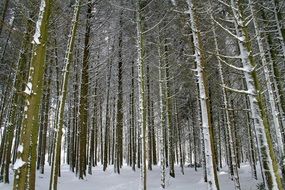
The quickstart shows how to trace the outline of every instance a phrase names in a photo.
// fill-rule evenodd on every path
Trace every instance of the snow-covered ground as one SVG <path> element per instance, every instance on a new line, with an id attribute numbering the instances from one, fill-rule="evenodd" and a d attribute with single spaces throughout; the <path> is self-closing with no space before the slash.
<path id="1" fill-rule="evenodd" d="M 133 172 L 130 167 L 126 166 L 123 167 L 120 175 L 113 172 L 113 167 L 109 166 L 105 173 L 100 166 L 93 168 L 93 175 L 88 175 L 86 180 L 80 180 L 70 171 L 68 165 L 63 165 L 61 171 L 62 177 L 59 178 L 58 190 L 135 190 L 139 189 L 140 171 Z M 193 168 L 185 168 L 185 175 L 182 175 L 178 166 L 176 168 L 176 178 L 167 177 L 167 190 L 207 190 L 207 184 L 203 182 L 202 173 L 200 167 L 197 173 Z M 242 165 L 239 171 L 242 190 L 255 190 L 257 189 L 256 185 L 261 182 L 254 180 L 251 176 L 251 171 L 249 165 Z M 152 171 L 148 171 L 148 190 L 160 190 L 160 170 L 158 166 L 155 166 Z M 46 167 L 45 173 L 44 175 L 40 174 L 37 175 L 36 190 L 48 190 L 49 188 L 50 167 Z M 229 178 L 228 171 L 225 169 L 218 172 L 221 190 L 234 190 L 234 184 Z M 0 183 L 0 190 L 12 190 L 12 183 L 8 185 Z"/>

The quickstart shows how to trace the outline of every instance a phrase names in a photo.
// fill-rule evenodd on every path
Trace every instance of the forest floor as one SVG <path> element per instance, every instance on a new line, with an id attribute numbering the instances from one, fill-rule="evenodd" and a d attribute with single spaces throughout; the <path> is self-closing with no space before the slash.
<path id="1" fill-rule="evenodd" d="M 79 180 L 73 173 L 69 171 L 69 166 L 66 165 L 62 166 L 61 175 L 63 176 L 59 178 L 58 190 L 135 190 L 139 189 L 140 174 L 139 170 L 133 172 L 131 168 L 127 166 L 123 166 L 121 170 L 121 174 L 119 175 L 113 172 L 113 166 L 109 166 L 105 173 L 102 170 L 102 166 L 100 166 L 93 168 L 93 175 L 87 175 L 86 180 Z M 207 190 L 207 184 L 203 180 L 202 170 L 200 167 L 196 173 L 194 168 L 185 167 L 185 175 L 182 175 L 178 166 L 176 166 L 176 178 L 167 177 L 166 182 L 166 189 L 171 190 Z M 252 177 L 250 167 L 249 165 L 243 164 L 239 170 L 241 187 L 242 190 L 257 190 L 257 185 L 261 179 L 255 181 Z M 160 190 L 160 170 L 159 166 L 155 166 L 152 171 L 148 171 L 148 190 Z M 230 179 L 226 168 L 224 168 L 218 173 L 221 190 L 234 190 L 234 183 Z M 49 188 L 50 167 L 46 167 L 45 174 L 37 174 L 36 190 L 48 190 Z M 13 183 L 7 184 L 0 183 L 0 190 L 11 190 Z M 11 179 L 13 174 L 11 170 Z"/>

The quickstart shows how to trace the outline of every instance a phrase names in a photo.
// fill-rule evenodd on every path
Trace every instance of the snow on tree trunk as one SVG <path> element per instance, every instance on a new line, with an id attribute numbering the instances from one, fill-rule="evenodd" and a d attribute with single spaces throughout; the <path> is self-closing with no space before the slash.
<path id="1" fill-rule="evenodd" d="M 282 139 L 282 133 L 281 128 L 278 117 L 279 113 L 276 103 L 272 86 L 272 82 L 269 69 L 267 65 L 267 62 L 265 54 L 264 45 L 263 43 L 259 25 L 256 15 L 256 11 L 252 2 L 252 0 L 249 0 L 250 8 L 253 15 L 253 22 L 255 30 L 256 38 L 258 45 L 260 53 L 261 60 L 264 72 L 264 73 L 268 95 L 270 107 L 271 113 L 272 111 L 273 126 L 276 134 L 276 138 L 278 146 L 278 152 L 280 156 L 280 158 L 282 158 L 284 153 L 284 145 Z M 271 58 L 269 61 L 269 65 L 273 64 Z"/>
<path id="2" fill-rule="evenodd" d="M 140 135 L 142 148 L 141 147 L 142 160 L 140 189 L 142 190 L 146 190 L 147 178 L 146 154 L 146 118 L 145 101 L 145 97 L 144 92 L 145 94 L 144 73 L 144 62 L 145 54 L 144 33 L 143 35 L 144 27 L 144 18 L 142 15 L 142 8 L 144 7 L 144 3 L 146 3 L 142 0 L 138 0 L 137 2 L 136 19 L 137 41 L 137 58 L 138 80 L 138 89 L 139 93 L 138 97 L 139 103 L 139 116 L 138 123 L 140 127 L 141 133 L 141 137 Z"/>
<path id="3" fill-rule="evenodd" d="M 27 78 L 27 73 L 23 72 L 27 66 L 27 60 L 26 60 L 24 55 L 30 50 L 29 46 L 30 42 L 30 37 L 33 30 L 33 25 L 35 24 L 29 21 L 27 23 L 26 30 L 23 42 L 22 43 L 22 47 L 19 56 L 19 60 L 17 61 L 15 77 L 13 81 L 13 85 L 14 89 L 13 94 L 12 103 L 9 122 L 10 123 L 7 128 L 7 130 L 6 137 L 2 139 L 1 146 L 4 149 L 5 146 L 5 150 L 2 155 L 0 149 L 0 154 L 5 161 L 3 160 L 1 165 L 2 169 L 1 173 L 3 173 L 3 182 L 5 183 L 9 183 L 9 176 L 10 167 L 11 153 L 13 142 L 14 131 L 16 127 L 18 118 L 17 116 L 17 112 L 24 109 L 23 108 L 24 103 L 23 100 L 24 96 L 20 96 L 19 91 L 23 90 L 22 87 L 23 82 L 25 82 Z M 12 17 L 10 21 L 10 23 L 11 27 L 12 27 L 14 20 L 14 11 L 12 11 Z M 0 155 L 0 160 L 1 160 L 1 156 Z"/>
<path id="4" fill-rule="evenodd" d="M 30 66 L 28 82 L 24 91 L 25 97 L 25 102 L 24 117 L 22 129 L 20 137 L 20 143 L 23 147 L 21 151 L 18 150 L 16 163 L 18 163 L 15 169 L 15 176 L 13 190 L 35 190 L 35 178 L 37 146 L 38 135 L 39 125 L 38 113 L 42 95 L 43 79 L 45 67 L 45 61 L 48 32 L 49 19 L 51 10 L 52 2 L 51 0 L 41 0 L 40 4 L 38 20 L 36 23 L 36 30 L 35 35 L 40 37 L 37 43 L 33 43 L 33 53 Z"/>
<path id="5" fill-rule="evenodd" d="M 62 134 L 64 109 L 67 92 L 68 80 L 70 64 L 72 60 L 72 55 L 77 29 L 79 12 L 80 8 L 80 0 L 76 0 L 74 8 L 74 12 L 72 20 L 70 36 L 68 42 L 66 51 L 65 56 L 65 61 L 63 77 L 61 85 L 59 98 L 58 103 L 59 107 L 58 108 L 58 115 L 56 123 L 56 137 L 54 151 L 50 181 L 50 190 L 57 190 L 57 186 L 59 171 L 61 155 Z"/>
<path id="6" fill-rule="evenodd" d="M 224 88 L 225 84 L 224 76 L 222 68 L 222 64 L 219 58 L 218 61 L 218 69 L 220 77 L 222 89 L 222 94 L 224 107 L 225 113 L 226 124 L 228 132 L 229 142 L 231 159 L 232 163 L 233 171 L 233 176 L 235 184 L 235 188 L 238 190 L 241 189 L 240 184 L 239 178 L 238 169 L 236 161 L 236 154 L 234 148 L 233 136 L 232 129 L 231 119 L 230 119 L 228 103 L 228 98 L 226 93 L 226 89 Z M 215 28 L 213 28 L 214 41 L 215 45 L 215 52 L 218 56 L 219 54 L 219 48 L 218 44 L 216 31 Z M 214 26 L 214 23 L 212 19 L 212 25 Z"/>
<path id="7" fill-rule="evenodd" d="M 166 118 L 166 122 L 168 137 L 167 135 L 168 149 L 169 171 L 169 175 L 174 178 L 175 176 L 174 165 L 175 159 L 173 143 L 174 143 L 173 139 L 174 139 L 173 129 L 172 112 L 172 98 L 170 93 L 169 84 L 170 77 L 169 76 L 169 71 L 168 56 L 169 50 L 167 43 L 168 43 L 166 39 L 164 41 L 164 63 L 165 63 L 163 67 L 164 75 L 164 90 L 165 104 Z"/>
<path id="8" fill-rule="evenodd" d="M 160 40 L 158 40 L 158 45 L 159 63 L 159 96 L 160 114 L 160 119 L 159 126 L 160 134 L 159 132 L 160 148 L 160 160 L 161 178 L 161 188 L 164 189 L 165 189 L 166 185 L 165 182 L 166 168 L 165 151 L 164 140 L 165 142 L 164 135 L 165 117 L 164 107 L 163 100 L 163 83 L 162 66 L 160 42 Z"/>
<path id="9" fill-rule="evenodd" d="M 284 37 L 283 37 L 281 25 L 282 25 L 280 19 L 279 21 L 278 11 L 277 4 L 276 6 L 275 0 L 272 0 L 273 5 L 273 9 L 275 10 L 273 10 L 276 24 L 278 37 L 276 38 L 278 39 L 281 46 L 282 54 L 282 55 L 285 60 L 285 44 Z M 283 63 L 285 63 L 284 61 Z"/>
<path id="10" fill-rule="evenodd" d="M 269 125 L 267 121 L 266 114 L 264 110 L 264 106 L 262 100 L 262 96 L 259 87 L 259 83 L 255 69 L 255 66 L 252 55 L 251 43 L 247 33 L 247 29 L 242 17 L 242 12 L 240 8 L 240 3 L 242 2 L 231 0 L 231 8 L 233 12 L 235 19 L 236 34 L 237 36 L 240 53 L 240 58 L 242 63 L 244 75 L 247 87 L 247 93 L 249 98 L 250 108 L 252 115 L 254 126 L 254 130 L 256 134 L 257 138 L 257 146 L 259 149 L 259 157 L 262 164 L 262 173 L 266 183 L 266 188 L 275 190 L 282 189 L 282 185 L 278 171 L 278 166 L 276 163 L 273 147 L 270 135 Z"/>
<path id="11" fill-rule="evenodd" d="M 210 130 L 211 125 L 210 121 L 208 100 L 207 93 L 207 87 L 205 78 L 204 67 L 205 66 L 204 53 L 202 49 L 201 38 L 199 30 L 198 32 L 197 21 L 196 16 L 194 12 L 194 8 L 192 0 L 187 0 L 188 8 L 188 12 L 190 16 L 190 22 L 192 31 L 193 39 L 195 50 L 195 59 L 197 66 L 196 71 L 197 71 L 199 91 L 200 103 L 202 118 L 202 131 L 204 139 L 206 166 L 207 175 L 208 189 L 213 190 L 219 189 L 218 181 L 215 176 L 216 170 L 214 162 L 213 151 L 212 138 Z"/>

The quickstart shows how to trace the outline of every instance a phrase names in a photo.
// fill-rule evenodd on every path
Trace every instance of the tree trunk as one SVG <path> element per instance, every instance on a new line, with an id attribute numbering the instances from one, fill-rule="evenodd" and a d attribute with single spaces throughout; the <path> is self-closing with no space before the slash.
<path id="1" fill-rule="evenodd" d="M 79 133 L 80 142 L 79 140 L 79 145 L 80 149 L 79 158 L 79 179 L 83 179 L 86 175 L 86 168 L 87 162 L 86 164 L 87 156 L 87 146 L 86 148 L 87 141 L 88 119 L 88 90 L 89 84 L 88 86 L 89 80 L 89 67 L 90 45 L 91 22 L 92 15 L 93 3 L 91 0 L 90 0 L 88 0 L 87 7 L 86 24 L 85 39 L 84 44 L 83 61 L 81 79 L 80 109 L 79 107 L 80 114 Z"/>
<path id="2" fill-rule="evenodd" d="M 214 190 L 219 189 L 219 184 L 218 182 L 215 161 L 213 153 L 213 134 L 211 133 L 211 129 L 212 125 L 210 121 L 210 114 L 208 96 L 208 88 L 207 83 L 206 74 L 203 68 L 205 67 L 205 57 L 201 39 L 201 35 L 198 29 L 198 21 L 194 11 L 194 7 L 192 1 L 193 0 L 187 0 L 189 15 L 190 13 L 190 22 L 192 30 L 193 40 L 195 48 L 195 55 L 197 67 L 196 68 L 198 78 L 199 90 L 200 104 L 202 116 L 202 128 L 204 141 L 206 160 L 207 179 L 208 185 L 208 190 Z"/>
<path id="3" fill-rule="evenodd" d="M 140 189 L 142 190 L 146 190 L 147 186 L 147 173 L 146 154 L 147 156 L 146 147 L 146 130 L 147 132 L 146 125 L 147 125 L 146 120 L 146 112 L 145 91 L 145 82 L 144 78 L 145 72 L 144 74 L 145 62 L 145 41 L 144 37 L 145 25 L 145 19 L 143 13 L 143 9 L 146 5 L 148 1 L 142 0 L 137 0 L 136 15 L 137 44 L 138 62 L 138 67 L 137 65 L 138 73 L 138 84 L 139 94 L 138 98 L 139 102 L 139 123 L 141 134 L 141 145 L 142 163 L 141 172 Z"/>
<path id="4" fill-rule="evenodd" d="M 46 51 L 48 34 L 48 27 L 52 4 L 53 0 L 41 0 L 39 14 L 38 19 L 36 25 L 36 31 L 34 35 L 33 46 L 33 54 L 30 67 L 28 83 L 24 92 L 26 97 L 25 99 L 26 105 L 24 111 L 24 118 L 23 125 L 21 133 L 20 142 L 18 149 L 18 154 L 14 169 L 15 169 L 15 177 L 13 189 L 16 190 L 20 189 L 21 190 L 29 188 L 31 190 L 35 190 L 35 181 L 36 159 L 36 155 L 39 123 L 38 118 L 39 111 L 39 107 L 42 95 L 42 90 L 45 62 Z"/>
<path id="5" fill-rule="evenodd" d="M 74 8 L 74 12 L 71 27 L 70 36 L 68 40 L 68 43 L 65 55 L 65 60 L 64 71 L 60 89 L 60 95 L 58 101 L 58 110 L 57 114 L 58 114 L 56 122 L 56 134 L 54 151 L 53 158 L 51 173 L 50 182 L 50 190 L 57 190 L 57 186 L 59 171 L 61 155 L 61 144 L 62 138 L 63 120 L 65 103 L 67 94 L 67 90 L 69 75 L 69 70 L 72 60 L 72 54 L 77 30 L 79 13 L 80 7 L 80 0 L 76 0 Z"/>
<path id="6" fill-rule="evenodd" d="M 242 16 L 243 14 L 240 1 L 236 2 L 233 0 L 231 0 L 231 7 L 235 17 L 237 19 L 235 23 L 237 36 L 239 37 L 238 42 L 240 53 L 240 55 L 244 71 L 244 74 L 248 91 L 247 91 L 249 98 L 250 108 L 254 122 L 254 126 L 257 138 L 257 147 L 259 148 L 260 158 L 263 167 L 262 169 L 263 173 L 266 183 L 266 188 L 273 189 L 283 189 L 279 174 L 272 142 L 270 134 L 270 128 L 268 123 L 261 92 L 260 91 L 259 83 L 255 69 L 255 64 L 253 59 L 252 52 L 251 42 L 248 35 L 247 26 L 246 26 Z"/>

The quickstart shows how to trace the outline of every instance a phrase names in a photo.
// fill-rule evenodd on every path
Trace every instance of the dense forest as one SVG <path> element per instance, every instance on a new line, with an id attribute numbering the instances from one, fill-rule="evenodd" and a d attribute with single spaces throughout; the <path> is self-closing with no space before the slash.
<path id="1" fill-rule="evenodd" d="M 14 190 L 35 190 L 38 175 L 50 170 L 49 181 L 49 190 L 56 190 L 62 173 L 62 165 L 67 165 L 80 182 L 90 175 L 96 175 L 93 169 L 102 165 L 103 172 L 110 168 L 119 175 L 124 169 L 124 165 L 141 173 L 137 189 L 148 190 L 148 173 L 157 165 L 160 169 L 159 181 L 161 190 L 167 188 L 166 178 L 177 178 L 177 173 L 184 173 L 185 169 L 202 170 L 199 174 L 209 190 L 222 190 L 218 173 L 225 166 L 233 183 L 231 189 L 242 190 L 240 178 L 241 164 L 249 164 L 252 180 L 261 180 L 256 189 L 277 190 L 285 190 L 285 5 L 285 0 L 0 0 L 0 183 L 11 183 Z"/>

